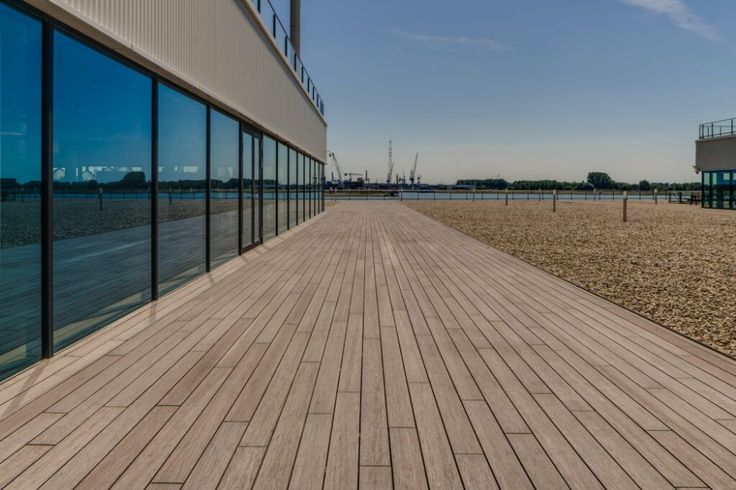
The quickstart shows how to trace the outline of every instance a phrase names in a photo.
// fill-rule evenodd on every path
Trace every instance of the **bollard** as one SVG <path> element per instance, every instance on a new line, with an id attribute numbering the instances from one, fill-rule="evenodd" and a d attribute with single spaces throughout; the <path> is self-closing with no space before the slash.
<path id="1" fill-rule="evenodd" d="M 627 222 L 627 210 L 628 196 L 628 192 L 624 190 L 623 199 L 623 223 Z"/>
<path id="2" fill-rule="evenodd" d="M 103 190 L 100 186 L 98 189 L 99 205 L 99 210 L 102 211 L 103 209 Z"/>
<path id="3" fill-rule="evenodd" d="M 556 188 L 553 192 L 553 213 L 556 213 L 557 197 L 557 192 Z"/>
<path id="4" fill-rule="evenodd" d="M 540 188 L 538 192 L 539 192 L 538 197 L 538 201 L 541 202 L 542 200 L 542 189 Z"/>
<path id="5" fill-rule="evenodd" d="M 509 195 L 508 188 L 506 189 L 505 198 L 505 206 L 508 206 L 509 200 Z"/>
<path id="6" fill-rule="evenodd" d="M 654 191 L 654 200 L 656 206 L 658 203 L 658 189 L 655 188 Z"/>

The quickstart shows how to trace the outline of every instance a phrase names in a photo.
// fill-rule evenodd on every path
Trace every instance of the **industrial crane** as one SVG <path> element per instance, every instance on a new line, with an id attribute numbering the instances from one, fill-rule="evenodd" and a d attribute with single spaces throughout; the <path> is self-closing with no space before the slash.
<path id="1" fill-rule="evenodd" d="M 409 179 L 413 190 L 414 186 L 416 178 L 416 173 L 418 161 L 419 153 L 417 153 L 415 157 L 415 161 L 412 170 L 411 170 Z"/>
<path id="2" fill-rule="evenodd" d="M 334 153 L 335 152 L 328 152 L 329 157 L 332 159 L 335 169 L 337 173 L 337 180 L 338 184 L 342 184 L 343 180 L 343 175 L 342 170 Z"/>
<path id="3" fill-rule="evenodd" d="M 391 184 L 394 167 L 394 164 L 392 156 L 392 142 L 390 139 L 389 144 L 389 153 L 388 172 L 387 176 L 386 183 L 390 185 Z"/>

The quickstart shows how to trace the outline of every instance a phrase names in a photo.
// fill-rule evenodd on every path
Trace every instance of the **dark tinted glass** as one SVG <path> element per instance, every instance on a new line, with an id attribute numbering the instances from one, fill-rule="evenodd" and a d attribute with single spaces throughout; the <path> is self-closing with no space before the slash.
<path id="1" fill-rule="evenodd" d="M 303 222 L 305 219 L 304 211 L 305 209 L 304 205 L 305 189 L 305 177 L 304 154 L 298 154 L 298 212 L 299 222 Z"/>
<path id="2" fill-rule="evenodd" d="M 279 232 L 285 231 L 288 227 L 288 147 L 280 143 L 278 145 L 278 226 Z"/>
<path id="3" fill-rule="evenodd" d="M 289 151 L 289 224 L 291 228 L 297 224 L 297 202 L 298 204 L 297 195 L 297 154 L 292 148 Z"/>
<path id="4" fill-rule="evenodd" d="M 40 358 L 41 320 L 40 258 L 41 212 L 40 204 L 41 156 L 41 24 L 7 6 L 0 4 L 0 249 L 0 378 L 7 377 Z"/>
<path id="5" fill-rule="evenodd" d="M 300 166 L 302 170 L 300 174 L 301 179 L 302 191 L 301 199 L 302 205 L 302 220 L 306 221 L 309 217 L 309 168 L 307 165 L 307 157 L 304 155 L 302 155 Z"/>
<path id="6" fill-rule="evenodd" d="M 276 177 L 277 146 L 275 141 L 267 136 L 263 136 L 263 210 L 262 214 L 263 218 L 263 239 L 268 240 L 276 235 L 276 200 L 277 196 Z"/>
<path id="7" fill-rule="evenodd" d="M 204 105 L 166 86 L 159 85 L 159 126 L 158 130 L 159 138 L 159 290 L 162 295 L 205 272 L 206 182 L 206 109 Z"/>
<path id="8" fill-rule="evenodd" d="M 238 250 L 238 241 L 239 143 L 240 130 L 238 122 L 214 110 L 211 113 L 211 254 L 213 267 L 237 256 Z"/>
<path id="9" fill-rule="evenodd" d="M 307 159 L 308 173 L 308 217 L 310 218 L 314 216 L 314 169 L 313 160 L 310 158 Z"/>
<path id="10" fill-rule="evenodd" d="M 151 264 L 151 80 L 143 75 L 64 34 L 56 32 L 54 42 L 54 116 L 53 297 L 54 342 L 57 349 L 65 346 L 150 300 Z"/>
<path id="11" fill-rule="evenodd" d="M 261 146 L 261 139 L 253 137 L 254 153 L 254 197 L 253 201 L 254 233 L 254 240 L 259 243 L 263 241 L 263 235 L 261 226 L 262 220 L 262 208 L 261 201 L 263 185 L 262 178 L 260 150 Z"/>
<path id="12" fill-rule="evenodd" d="M 253 136 L 245 131 L 242 135 L 243 146 L 242 163 L 243 188 L 242 203 L 243 207 L 242 220 L 242 243 L 244 247 L 254 244 L 254 167 L 254 147 Z"/>

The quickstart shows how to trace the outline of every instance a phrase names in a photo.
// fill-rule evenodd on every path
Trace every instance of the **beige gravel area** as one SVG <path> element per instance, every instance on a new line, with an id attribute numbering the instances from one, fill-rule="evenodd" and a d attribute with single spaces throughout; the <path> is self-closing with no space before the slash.
<path id="1" fill-rule="evenodd" d="M 695 206 L 629 202 L 629 223 L 622 223 L 622 202 L 558 202 L 558 212 L 553 214 L 551 202 L 513 202 L 507 208 L 503 202 L 412 202 L 407 205 L 427 215 L 541 268 L 732 356 L 736 355 L 736 211 L 706 210 Z"/>

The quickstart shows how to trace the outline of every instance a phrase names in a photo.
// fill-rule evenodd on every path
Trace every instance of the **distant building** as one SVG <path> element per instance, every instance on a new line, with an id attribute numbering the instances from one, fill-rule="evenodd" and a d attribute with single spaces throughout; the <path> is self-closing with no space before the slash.
<path id="1" fill-rule="evenodd" d="M 702 174 L 703 196 L 702 207 L 722 209 L 736 209 L 736 118 L 700 124 L 699 138 L 696 142 L 696 159 L 695 170 Z"/>

